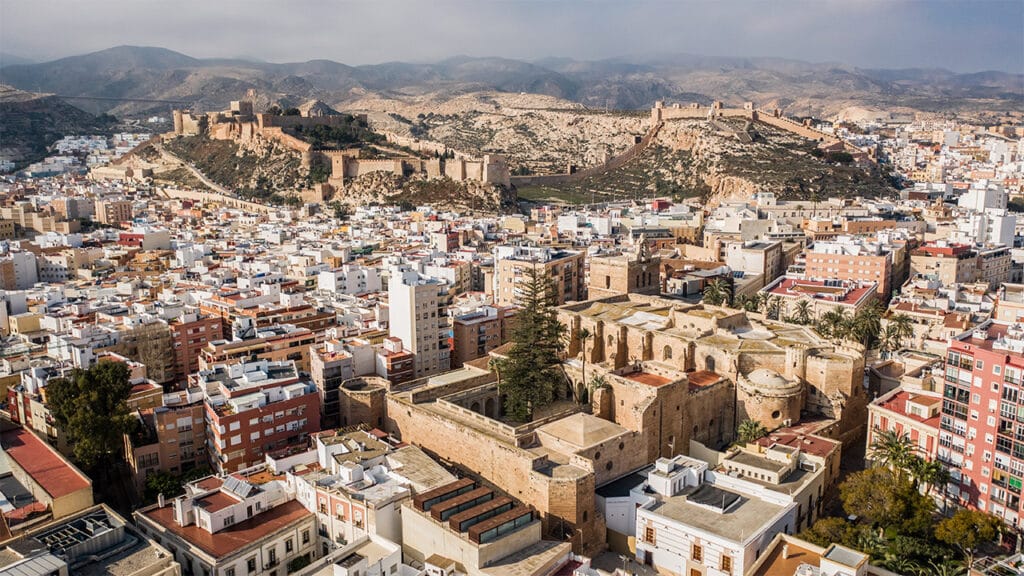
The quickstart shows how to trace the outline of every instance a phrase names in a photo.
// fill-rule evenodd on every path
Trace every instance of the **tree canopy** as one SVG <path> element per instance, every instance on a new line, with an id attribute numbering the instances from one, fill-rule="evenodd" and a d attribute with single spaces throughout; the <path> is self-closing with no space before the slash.
<path id="1" fill-rule="evenodd" d="M 740 442 L 745 443 L 753 442 L 765 436 L 768 432 L 765 426 L 758 421 L 750 420 L 745 420 L 738 425 L 737 430 L 737 437 Z"/>
<path id="2" fill-rule="evenodd" d="M 73 448 L 75 459 L 85 467 L 91 467 L 118 459 L 122 453 L 123 435 L 135 425 L 135 421 L 128 408 L 126 401 L 131 392 L 130 373 L 128 366 L 119 362 L 101 362 L 87 370 L 75 369 L 66 377 L 54 380 L 47 385 L 47 403 L 60 428 Z"/>
<path id="3" fill-rule="evenodd" d="M 501 392 L 505 398 L 504 406 L 506 415 L 513 420 L 524 422 L 531 419 L 536 409 L 553 401 L 560 386 L 566 385 L 564 375 L 560 368 L 560 353 L 565 327 L 558 321 L 555 308 L 556 301 L 556 289 L 550 277 L 537 267 L 528 267 L 525 271 L 523 280 L 516 286 L 519 293 L 518 303 L 522 308 L 517 314 L 511 337 L 512 345 L 506 358 L 497 363 Z"/>
<path id="4" fill-rule="evenodd" d="M 939 522 L 935 529 L 935 537 L 939 540 L 955 547 L 967 556 L 969 564 L 972 564 L 978 548 L 987 543 L 994 541 L 1002 528 L 1002 523 L 997 517 L 975 510 L 962 509 L 952 516 Z"/>

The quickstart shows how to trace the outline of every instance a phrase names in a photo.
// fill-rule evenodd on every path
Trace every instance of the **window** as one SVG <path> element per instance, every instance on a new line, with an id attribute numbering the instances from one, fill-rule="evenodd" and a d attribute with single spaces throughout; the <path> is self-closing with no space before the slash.
<path id="1" fill-rule="evenodd" d="M 308 544 L 310 539 L 310 535 L 309 530 L 305 530 L 302 534 L 302 544 Z"/>
<path id="2" fill-rule="evenodd" d="M 656 542 L 656 532 L 654 528 L 650 526 L 645 528 L 644 541 L 655 546 Z"/>
<path id="3" fill-rule="evenodd" d="M 250 557 L 247 561 L 247 572 L 250 574 L 255 573 L 256 569 L 256 561 L 255 557 Z"/>
<path id="4" fill-rule="evenodd" d="M 293 541 L 290 537 L 289 539 L 287 539 L 285 543 L 285 547 L 286 553 L 288 553 L 292 552 L 294 548 Z"/>
<path id="5" fill-rule="evenodd" d="M 224 524 L 222 524 L 226 527 L 228 526 L 233 525 L 235 520 L 233 515 L 229 515 L 231 516 L 226 516 L 224 519 Z"/>
<path id="6" fill-rule="evenodd" d="M 697 544 L 693 544 L 692 549 L 692 560 L 700 562 L 704 561 L 703 560 L 703 551 L 701 546 Z"/>
<path id="7" fill-rule="evenodd" d="M 720 570 L 727 573 L 731 573 L 732 569 L 732 561 L 731 557 L 723 554 L 721 560 Z"/>
<path id="8" fill-rule="evenodd" d="M 231 568 L 227 568 L 225 572 L 225 576 L 235 576 L 235 570 L 232 566 Z"/>

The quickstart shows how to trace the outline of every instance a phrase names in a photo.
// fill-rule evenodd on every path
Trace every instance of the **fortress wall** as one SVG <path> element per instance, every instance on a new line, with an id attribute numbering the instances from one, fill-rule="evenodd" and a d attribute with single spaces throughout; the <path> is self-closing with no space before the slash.
<path id="1" fill-rule="evenodd" d="M 621 154 L 611 158 L 603 164 L 578 171 L 571 174 L 565 174 L 534 176 L 510 176 L 510 183 L 517 186 L 532 185 L 554 185 L 578 181 L 616 169 L 626 164 L 646 149 L 653 141 L 661 127 L 660 123 L 653 125 L 644 136 L 639 143 L 635 144 Z"/>
<path id="2" fill-rule="evenodd" d="M 828 134 L 803 125 L 797 122 L 781 116 L 761 112 L 757 114 L 756 119 L 761 122 L 782 129 L 811 140 L 819 141 L 836 142 L 840 140 L 833 135 Z"/>
<path id="3" fill-rule="evenodd" d="M 257 123 L 261 130 L 271 127 L 289 128 L 298 126 L 309 127 L 321 125 L 332 126 L 340 126 L 345 124 L 346 114 L 313 117 L 273 115 L 263 113 L 255 114 Z M 351 115 L 357 118 L 362 117 L 365 121 L 365 115 Z"/>
<path id="4" fill-rule="evenodd" d="M 214 192 L 166 188 L 162 191 L 169 197 L 175 199 L 180 199 L 203 203 L 219 203 L 231 208 L 266 214 L 270 212 L 272 208 L 262 204 L 250 202 L 224 195 Z"/>
<path id="5" fill-rule="evenodd" d="M 402 160 L 398 159 L 377 159 L 373 160 L 355 159 L 350 163 L 354 166 L 356 177 L 373 172 L 388 172 L 397 175 L 402 175 L 403 171 L 402 166 Z"/>
<path id="6" fill-rule="evenodd" d="M 484 169 L 482 160 L 468 160 L 464 162 L 465 178 L 467 180 L 471 180 L 482 181 Z"/>
<path id="7" fill-rule="evenodd" d="M 444 175 L 449 178 L 455 181 L 464 181 L 466 178 L 466 171 L 465 160 L 460 158 L 446 160 L 444 164 Z"/>
<path id="8" fill-rule="evenodd" d="M 380 133 L 384 135 L 388 142 L 401 146 L 407 147 L 413 150 L 441 154 L 445 153 L 448 149 L 445 145 L 436 142 L 420 140 L 412 137 L 402 136 L 389 132 L 381 131 Z"/>
<path id="9" fill-rule="evenodd" d="M 429 179 L 438 178 L 443 176 L 440 159 L 436 158 L 433 159 L 423 160 L 421 165 L 422 167 L 422 171 L 426 173 Z"/>
<path id="10" fill-rule="evenodd" d="M 408 440 L 440 459 L 458 464 L 463 468 L 479 475 L 513 497 L 534 508 L 541 514 L 545 528 L 560 526 L 582 530 L 582 537 L 574 539 L 574 546 L 584 543 L 590 551 L 595 544 L 604 542 L 604 526 L 596 514 L 594 474 L 580 470 L 579 476 L 561 477 L 553 476 L 537 470 L 544 469 L 547 459 L 508 443 L 505 439 L 463 424 L 442 413 L 437 413 L 423 405 L 415 404 L 390 395 L 387 399 L 386 431 Z M 585 512 L 588 520 L 582 520 Z"/>
<path id="11" fill-rule="evenodd" d="M 275 140 L 292 149 L 299 152 L 307 152 L 312 149 L 312 145 L 300 139 L 283 132 L 282 128 L 278 127 L 267 127 L 259 130 L 259 133 L 266 138 Z"/>

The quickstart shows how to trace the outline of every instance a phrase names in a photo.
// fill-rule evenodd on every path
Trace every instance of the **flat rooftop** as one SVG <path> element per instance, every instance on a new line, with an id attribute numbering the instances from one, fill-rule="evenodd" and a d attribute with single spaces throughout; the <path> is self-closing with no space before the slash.
<path id="1" fill-rule="evenodd" d="M 773 519 L 787 508 L 758 499 L 742 496 L 734 507 L 723 513 L 712 512 L 705 507 L 690 502 L 686 492 L 682 494 L 661 499 L 652 505 L 651 511 L 687 526 L 724 538 L 733 542 L 741 543 L 769 524 Z"/>
<path id="2" fill-rule="evenodd" d="M 656 374 L 641 371 L 628 374 L 623 376 L 624 378 L 654 387 L 659 387 L 669 383 L 673 380 Z"/>

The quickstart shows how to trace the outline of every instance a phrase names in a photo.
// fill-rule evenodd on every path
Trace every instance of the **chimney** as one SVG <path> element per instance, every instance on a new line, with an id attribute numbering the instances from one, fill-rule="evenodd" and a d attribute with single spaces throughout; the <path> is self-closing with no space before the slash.
<path id="1" fill-rule="evenodd" d="M 162 509 L 165 505 L 165 498 L 163 493 L 162 492 L 158 494 L 158 507 Z"/>
<path id="2" fill-rule="evenodd" d="M 784 544 L 782 550 L 782 557 L 783 559 L 787 559 L 790 557 L 789 552 L 788 544 Z"/>

